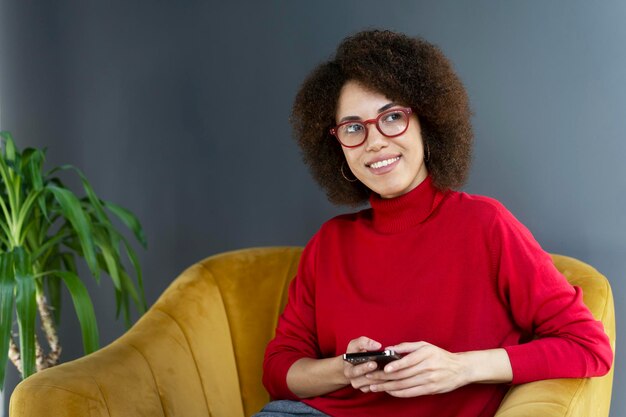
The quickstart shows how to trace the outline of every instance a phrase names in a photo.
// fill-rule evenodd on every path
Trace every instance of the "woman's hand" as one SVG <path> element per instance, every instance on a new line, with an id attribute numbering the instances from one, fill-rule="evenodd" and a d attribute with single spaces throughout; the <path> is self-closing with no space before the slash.
<path id="1" fill-rule="evenodd" d="M 363 392 L 370 392 L 370 386 L 374 383 L 382 383 L 386 380 L 368 377 L 372 372 L 376 371 L 377 365 L 375 362 L 371 361 L 362 364 L 354 365 L 344 361 L 344 375 L 349 381 L 353 388 L 359 389 Z M 382 347 L 381 343 L 363 336 L 349 342 L 346 353 L 355 353 L 369 351 L 374 351 L 378 350 Z"/>
<path id="2" fill-rule="evenodd" d="M 372 382 L 369 387 L 372 392 L 386 392 L 393 396 L 400 397 L 410 397 L 443 393 L 451 391 L 468 384 L 477 382 L 486 383 L 493 383 L 510 382 L 512 378 L 511 366 L 506 351 L 499 349 L 458 353 L 452 353 L 426 342 L 417 342 L 413 343 L 404 343 L 386 348 L 392 349 L 401 354 L 406 353 L 404 357 L 385 366 L 384 370 L 367 373 L 364 377 Z"/>
<path id="3" fill-rule="evenodd" d="M 448 392 L 467 384 L 469 380 L 466 365 L 459 354 L 451 353 L 426 342 L 416 342 L 414 343 L 403 343 L 386 349 L 392 349 L 401 354 L 408 353 L 404 357 L 385 366 L 384 370 L 373 372 L 365 377 L 374 382 L 369 386 L 372 392 L 385 391 L 395 397 L 410 397 Z"/>

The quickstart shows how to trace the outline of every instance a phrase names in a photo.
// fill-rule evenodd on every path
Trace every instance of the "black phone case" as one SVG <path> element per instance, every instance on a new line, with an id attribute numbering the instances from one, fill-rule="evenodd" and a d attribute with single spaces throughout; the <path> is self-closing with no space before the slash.
<path id="1" fill-rule="evenodd" d="M 400 356 L 394 352 L 390 352 L 389 354 L 384 354 L 384 352 L 364 352 L 351 355 L 349 354 L 345 354 L 343 359 L 354 365 L 356 365 L 370 361 L 375 361 L 380 367 L 385 365 L 400 358 Z"/>

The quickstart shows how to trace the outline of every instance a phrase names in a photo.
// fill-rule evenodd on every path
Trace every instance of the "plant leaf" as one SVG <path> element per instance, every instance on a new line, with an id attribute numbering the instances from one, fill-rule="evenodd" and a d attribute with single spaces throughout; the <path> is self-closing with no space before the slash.
<path id="1" fill-rule="evenodd" d="M 49 307 L 53 315 L 55 325 L 58 328 L 61 316 L 61 279 L 55 275 L 45 275 L 44 281 L 49 302 Z M 57 270 L 61 270 L 62 260 L 63 254 L 56 252 L 48 264 L 49 269 Z"/>
<path id="2" fill-rule="evenodd" d="M 18 173 L 14 171 L 13 174 L 13 185 L 14 189 L 15 205 L 12 209 L 17 213 L 20 211 L 21 203 L 22 179 L 22 176 Z"/>
<path id="3" fill-rule="evenodd" d="M 82 248 L 75 234 L 66 237 L 63 241 L 63 245 L 70 249 L 77 255 L 84 258 Z M 98 260 L 99 270 L 106 269 L 104 263 L 100 261 L 101 255 L 96 253 L 96 259 Z M 95 277 L 97 283 L 100 284 L 100 275 Z M 76 271 L 75 267 L 73 271 Z"/>
<path id="4" fill-rule="evenodd" d="M 37 242 L 43 242 L 47 239 L 48 231 L 55 221 L 61 216 L 58 212 L 50 218 L 45 216 L 43 219 L 39 219 L 39 226 L 37 229 L 37 236 L 36 238 Z M 52 206 L 54 203 L 54 197 L 52 193 L 45 193 L 40 196 L 40 200 L 44 198 L 44 204 L 47 206 Z M 65 225 L 65 228 L 71 230 L 70 225 Z M 45 202 L 48 198 L 51 202 Z"/>
<path id="5" fill-rule="evenodd" d="M 137 240 L 141 243 L 144 248 L 147 248 L 147 242 L 143 230 L 139 221 L 135 215 L 128 210 L 122 207 L 108 201 L 103 201 L 106 208 L 114 214 L 130 229 L 131 229 Z"/>
<path id="6" fill-rule="evenodd" d="M 108 235 L 105 228 L 104 230 L 100 227 L 96 227 L 94 230 L 94 244 L 100 249 L 105 265 L 105 270 L 112 279 L 116 290 L 120 291 L 122 290 L 122 286 L 120 278 L 118 265 L 120 264 L 118 253 L 112 245 L 108 238 Z"/>
<path id="7" fill-rule="evenodd" d="M 91 203 L 88 207 L 94 210 L 97 218 L 101 223 L 106 224 L 111 224 L 105 212 L 103 207 L 102 202 L 95 193 L 91 185 L 86 177 L 81 170 L 76 167 L 72 165 L 67 164 L 57 167 L 50 171 L 50 175 L 51 174 L 61 170 L 71 170 L 77 173 L 80 178 L 83 185 L 84 190 L 87 195 L 87 200 Z"/>
<path id="8" fill-rule="evenodd" d="M 66 270 L 71 271 L 77 271 L 77 268 L 75 258 L 73 253 L 67 252 L 63 252 L 65 253 L 61 253 L 61 259 L 63 264 L 63 268 Z"/>
<path id="9" fill-rule="evenodd" d="M 26 378 L 35 372 L 35 337 L 36 303 L 36 296 L 35 279 L 33 275 L 32 267 L 29 254 L 21 247 L 17 247 L 13 250 L 15 265 L 15 277 L 17 285 L 16 294 L 16 306 L 20 339 L 20 347 L 22 363 L 22 377 Z"/>
<path id="10" fill-rule="evenodd" d="M 46 283 L 47 293 L 49 297 L 49 306 L 52 311 L 53 316 L 55 325 L 58 329 L 59 324 L 60 326 L 62 300 L 61 283 L 61 279 L 57 276 L 46 276 Z"/>
<path id="11" fill-rule="evenodd" d="M 48 184 L 47 188 L 54 194 L 55 198 L 61 207 L 63 213 L 75 230 L 79 239 L 83 254 L 90 270 L 94 276 L 99 276 L 99 268 L 97 262 L 95 249 L 91 233 L 92 228 L 89 220 L 81 207 L 80 202 L 76 196 L 69 190 Z"/>
<path id="12" fill-rule="evenodd" d="M 130 295 L 137 305 L 141 305 L 138 295 L 137 291 L 133 282 L 125 271 L 121 270 L 120 275 L 122 281 L 122 285 L 125 290 L 125 293 Z"/>
<path id="13" fill-rule="evenodd" d="M 67 229 L 63 228 L 58 230 L 56 234 L 52 236 L 46 237 L 45 242 L 40 246 L 35 251 L 32 256 L 33 260 L 37 260 L 41 256 L 45 254 L 51 247 L 59 245 L 61 241 L 69 236 Z M 44 269 L 49 269 L 44 265 L 41 267 Z"/>
<path id="14" fill-rule="evenodd" d="M 4 222 L 0 222 L 0 227 L 6 236 L 8 237 L 12 236 L 12 234 L 8 226 Z M 8 248 L 8 245 L 7 246 Z"/>
<path id="15" fill-rule="evenodd" d="M 4 200 L 4 196 L 0 194 L 0 206 L 3 212 L 4 216 L 4 221 L 0 219 L 0 222 L 6 223 L 7 224 L 11 222 L 12 220 L 8 209 Z"/>
<path id="16" fill-rule="evenodd" d="M 43 189 L 36 191 L 31 191 L 24 202 L 18 214 L 16 228 L 21 233 L 19 244 L 21 245 L 26 237 L 28 227 L 33 225 L 37 220 L 36 218 L 30 218 L 30 223 L 29 221 L 25 228 L 23 223 L 29 219 L 29 215 L 32 211 L 33 205 L 43 191 Z"/>
<path id="17" fill-rule="evenodd" d="M 45 159 L 45 151 L 31 148 L 27 148 L 23 153 L 22 166 L 22 171 L 26 177 L 27 181 L 32 187 L 33 191 L 38 191 L 44 189 L 44 180 L 42 172 Z M 47 207 L 45 203 L 45 196 L 41 196 L 37 199 L 37 203 L 44 217 L 48 219 Z"/>
<path id="18" fill-rule="evenodd" d="M 124 319 L 125 325 L 127 329 L 131 327 L 130 313 L 129 292 L 125 291 L 120 291 L 119 293 L 121 300 L 121 305 L 123 309 L 124 313 Z M 126 283 L 126 280 L 123 280 L 123 283 Z"/>
<path id="19" fill-rule="evenodd" d="M 8 352 L 12 326 L 15 280 L 13 260 L 13 252 L 0 253 L 0 352 Z M 5 372 L 8 358 L 3 355 L 0 359 L 0 391 L 4 386 Z"/>
<path id="20" fill-rule="evenodd" d="M 4 146 L 4 153 L 6 160 L 11 162 L 15 161 L 16 157 L 16 148 L 15 143 L 10 132 L 4 131 L 0 133 L 0 135 L 5 139 Z"/>
<path id="21" fill-rule="evenodd" d="M 96 318 L 91 299 L 86 288 L 79 278 L 74 272 L 55 270 L 48 273 L 50 275 L 55 275 L 61 278 L 70 292 L 80 325 L 82 334 L 85 355 L 96 351 L 99 347 L 99 335 Z"/>
<path id="22" fill-rule="evenodd" d="M 103 207 L 102 202 L 99 198 L 95 193 L 91 185 L 85 176 L 82 171 L 77 168 L 72 166 L 71 168 L 78 174 L 80 178 L 83 185 L 83 188 L 87 196 L 88 200 L 95 211 L 97 219 L 101 222 L 105 224 L 111 224 L 105 212 Z"/>
<path id="23" fill-rule="evenodd" d="M 34 190 L 38 190 L 43 189 L 43 185 L 44 183 L 42 173 L 42 169 L 45 158 L 44 152 L 38 149 L 28 148 L 24 150 L 22 157 L 22 171 L 27 179 L 29 184 L 31 184 Z"/>
<path id="24" fill-rule="evenodd" d="M 121 237 L 127 254 L 135 271 L 137 276 L 137 280 L 139 291 L 141 298 L 141 303 L 138 303 L 138 309 L 140 314 L 144 314 L 147 309 L 147 302 L 145 297 L 145 293 L 143 284 L 142 269 L 136 254 L 125 237 Z"/>
<path id="25" fill-rule="evenodd" d="M 115 316 L 116 320 L 119 319 L 119 315 L 122 307 L 122 303 L 124 302 L 123 298 L 121 297 L 122 291 L 116 287 L 114 281 L 114 293 L 115 297 L 116 311 Z M 97 255 L 100 267 L 103 271 L 107 269 L 106 263 L 101 253 Z M 120 283 L 120 289 L 121 287 L 121 281 Z"/>
<path id="26" fill-rule="evenodd" d="M 16 197 L 14 194 L 14 176 L 12 173 L 12 169 L 8 166 L 7 162 L 4 157 L 0 157 L 0 176 L 3 180 L 6 191 L 9 204 L 10 212 L 16 209 Z M 7 150 L 5 145 L 4 155 L 6 155 Z M 8 132 L 2 132 L 2 136 Z"/>

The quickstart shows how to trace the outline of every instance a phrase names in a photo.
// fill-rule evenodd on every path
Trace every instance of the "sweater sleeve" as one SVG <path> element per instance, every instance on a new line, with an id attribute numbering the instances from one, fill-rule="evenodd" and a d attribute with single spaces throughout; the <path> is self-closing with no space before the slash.
<path id="1" fill-rule="evenodd" d="M 596 321 L 582 300 L 582 290 L 578 287 L 573 287 L 555 267 L 549 254 L 543 250 L 530 233 L 508 210 L 501 206 L 493 221 L 491 230 L 492 254 L 501 298 L 509 305 L 513 319 L 526 337 L 519 344 L 505 347 L 512 365 L 514 385 L 542 379 L 601 376 L 608 372 L 612 364 L 613 354 L 608 338 L 600 321 Z"/>
<path id="2" fill-rule="evenodd" d="M 319 358 L 321 355 L 319 351 L 316 332 L 315 307 L 315 262 L 319 236 L 319 231 L 305 247 L 300 260 L 296 276 L 290 284 L 287 304 L 279 319 L 274 339 L 270 341 L 266 349 L 263 368 L 263 383 L 272 399 L 299 399 L 287 386 L 286 378 L 289 368 L 298 360 L 302 358 Z"/>

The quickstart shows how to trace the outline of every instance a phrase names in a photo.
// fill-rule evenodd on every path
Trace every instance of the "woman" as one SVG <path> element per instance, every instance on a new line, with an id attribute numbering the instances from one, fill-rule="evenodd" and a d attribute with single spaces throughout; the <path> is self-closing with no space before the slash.
<path id="1" fill-rule="evenodd" d="M 270 403 L 258 416 L 307 415 L 357 416 L 493 416 L 510 385 L 551 378 L 600 376 L 608 372 L 614 357 L 601 323 L 595 320 L 584 305 L 580 289 L 570 286 L 529 232 L 502 204 L 491 198 L 454 191 L 465 182 L 471 157 L 472 134 L 467 94 L 448 61 L 437 48 L 423 40 L 387 31 L 364 31 L 346 39 L 339 45 L 335 58 L 317 67 L 303 84 L 295 101 L 292 120 L 305 160 L 333 203 L 356 205 L 369 201 L 371 208 L 327 221 L 306 245 L 273 341 L 268 345 L 264 365 L 264 383 L 272 398 L 279 401 Z M 393 349 L 403 357 L 379 369 L 374 362 L 352 365 L 344 361 L 341 354 L 384 349 Z"/>

